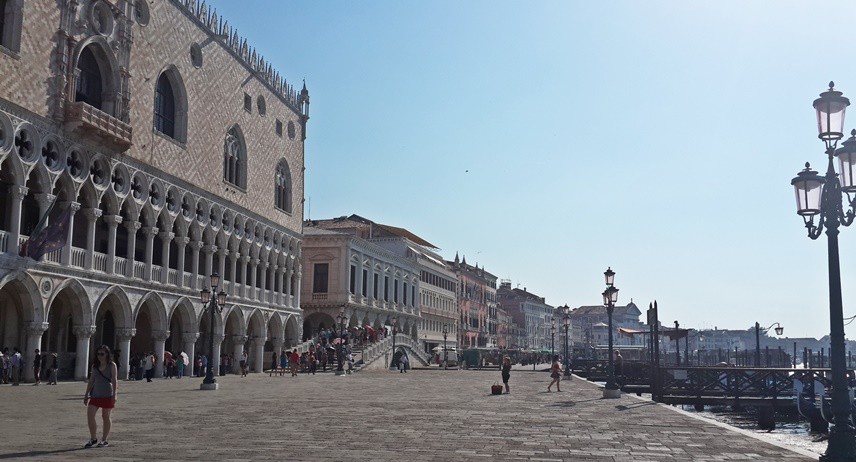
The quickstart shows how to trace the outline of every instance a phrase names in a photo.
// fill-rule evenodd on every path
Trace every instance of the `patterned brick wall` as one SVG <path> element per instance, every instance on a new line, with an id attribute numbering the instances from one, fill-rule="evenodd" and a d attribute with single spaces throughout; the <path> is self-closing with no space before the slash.
<path id="1" fill-rule="evenodd" d="M 170 0 L 149 0 L 150 18 L 146 27 L 133 23 L 129 69 L 130 95 L 129 122 L 133 129 L 133 146 L 123 154 L 98 151 L 114 157 L 130 157 L 150 167 L 258 214 L 284 227 L 301 232 L 303 216 L 304 158 L 300 114 L 286 104 L 216 38 Z M 0 97 L 47 119 L 54 118 L 52 96 L 56 94 L 61 65 L 57 49 L 66 42 L 59 32 L 62 3 L 55 0 L 25 0 L 23 28 L 20 54 L 0 53 Z M 183 145 L 152 131 L 155 85 L 160 74 L 167 66 L 175 66 L 184 84 L 188 100 L 187 142 Z M 239 124 L 247 144 L 248 164 L 246 192 L 223 182 L 223 150 L 226 133 L 233 124 Z M 278 160 L 285 158 L 291 170 L 293 189 L 293 214 L 287 214 L 274 207 L 274 173 Z M 196 42 L 202 47 L 203 63 L 201 68 L 194 67 L 190 58 L 190 47 Z M 256 102 L 260 94 L 266 101 L 266 115 L 260 116 Z M 252 96 L 253 108 L 249 113 L 244 110 L 244 93 Z M 274 130 L 277 118 L 283 122 L 283 136 L 278 136 Z M 123 0 L 117 0 L 111 3 L 128 11 L 132 11 Z M 288 135 L 289 122 L 294 123 L 295 135 L 292 140 Z M 84 13 L 92 2 L 83 0 L 79 9 Z M 82 40 L 87 37 L 82 33 L 71 40 Z M 60 132 L 61 126 L 57 123 L 52 129 Z M 117 12 L 117 21 L 124 20 Z"/>

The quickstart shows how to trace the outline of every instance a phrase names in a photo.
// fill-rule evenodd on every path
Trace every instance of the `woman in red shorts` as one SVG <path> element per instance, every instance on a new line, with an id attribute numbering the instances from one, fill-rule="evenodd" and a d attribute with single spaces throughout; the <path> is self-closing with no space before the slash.
<path id="1" fill-rule="evenodd" d="M 83 403 L 87 406 L 87 416 L 90 438 L 84 448 L 90 448 L 94 446 L 105 447 L 109 445 L 108 438 L 111 427 L 111 412 L 115 406 L 117 389 L 117 380 L 118 372 L 109 347 L 103 345 L 96 350 L 96 359 L 90 370 L 89 378 Z M 102 410 L 103 427 L 102 440 L 97 442 L 97 429 L 96 414 L 99 408 Z"/>

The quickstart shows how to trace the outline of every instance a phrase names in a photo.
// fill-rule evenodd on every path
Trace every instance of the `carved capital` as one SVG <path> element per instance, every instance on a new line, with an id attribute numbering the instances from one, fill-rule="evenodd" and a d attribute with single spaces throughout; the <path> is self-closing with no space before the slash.
<path id="1" fill-rule="evenodd" d="M 186 245 L 190 242 L 190 238 L 186 236 L 179 236 L 175 238 L 176 243 L 180 246 L 184 246 Z"/>
<path id="2" fill-rule="evenodd" d="M 104 215 L 103 220 L 110 226 L 114 227 L 123 222 L 123 217 L 119 215 Z"/>
<path id="3" fill-rule="evenodd" d="M 124 223 L 125 227 L 127 228 L 129 232 L 136 233 L 136 231 L 140 229 L 141 225 L 142 224 L 138 221 L 130 220 Z"/>
<path id="4" fill-rule="evenodd" d="M 83 209 L 83 215 L 92 221 L 93 221 L 102 216 L 103 213 L 101 209 L 95 208 L 85 208 L 87 209 Z"/>
<path id="5" fill-rule="evenodd" d="M 146 227 L 142 229 L 145 236 L 152 239 L 158 234 L 159 230 L 159 228 L 155 227 Z"/>
<path id="6" fill-rule="evenodd" d="M 136 329 L 130 328 L 120 328 L 116 330 L 116 337 L 121 341 L 128 341 L 136 335 Z"/>
<path id="7" fill-rule="evenodd" d="M 203 252 L 207 254 L 212 254 L 216 252 L 217 250 L 217 246 L 213 245 L 204 245 L 202 248 Z"/>
<path id="8" fill-rule="evenodd" d="M 77 325 L 73 327 L 73 332 L 77 337 L 90 338 L 95 334 L 96 330 L 96 326 L 85 326 Z"/>
<path id="9" fill-rule="evenodd" d="M 153 331 L 152 334 L 152 338 L 157 341 L 161 342 L 166 340 L 170 335 L 170 331 L 168 330 L 162 330 L 158 331 Z"/>
<path id="10" fill-rule="evenodd" d="M 161 232 L 157 235 L 163 240 L 168 241 L 172 240 L 175 236 L 176 235 L 172 232 L 166 231 L 162 232 Z"/>
<path id="11" fill-rule="evenodd" d="M 199 333 L 185 333 L 183 334 L 182 335 L 182 341 L 186 343 L 196 342 L 200 336 Z"/>
<path id="12" fill-rule="evenodd" d="M 27 195 L 29 189 L 23 186 L 14 185 L 9 187 L 9 192 L 12 197 L 20 201 Z"/>
<path id="13" fill-rule="evenodd" d="M 41 207 L 46 207 L 55 200 L 56 196 L 52 194 L 44 193 L 39 193 L 34 195 L 37 202 Z"/>
<path id="14" fill-rule="evenodd" d="M 267 340 L 268 339 L 264 336 L 260 336 L 262 337 L 256 337 L 254 340 L 254 341 L 258 348 L 259 347 L 263 347 Z"/>
<path id="15" fill-rule="evenodd" d="M 248 336 L 247 335 L 239 334 L 233 334 L 231 337 L 232 341 L 237 344 L 242 344 L 246 342 L 248 338 Z"/>
<path id="16" fill-rule="evenodd" d="M 219 344 L 223 342 L 225 338 L 225 335 L 220 333 L 215 333 L 213 336 L 214 343 Z"/>
<path id="17" fill-rule="evenodd" d="M 249 255 L 242 255 L 240 258 L 241 262 L 246 263 L 250 262 L 251 258 Z"/>
<path id="18" fill-rule="evenodd" d="M 38 322 L 27 322 L 25 328 L 26 326 L 26 332 L 30 335 L 40 335 L 44 333 L 48 329 L 49 325 L 48 323 Z"/>
<path id="19" fill-rule="evenodd" d="M 78 211 L 82 208 L 80 203 L 71 201 L 71 202 L 67 201 L 63 201 L 62 205 L 65 207 L 69 207 L 70 209 L 70 213 L 72 216 Z"/>
<path id="20" fill-rule="evenodd" d="M 203 247 L 203 243 L 200 241 L 191 241 L 189 244 L 192 249 L 198 251 Z"/>

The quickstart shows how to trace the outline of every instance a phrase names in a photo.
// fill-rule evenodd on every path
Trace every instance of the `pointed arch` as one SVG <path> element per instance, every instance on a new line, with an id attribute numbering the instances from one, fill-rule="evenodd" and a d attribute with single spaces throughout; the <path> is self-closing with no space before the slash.
<path id="1" fill-rule="evenodd" d="M 52 311 L 54 307 L 54 303 L 60 295 L 68 293 L 68 300 L 75 302 L 70 304 L 71 311 L 76 325 L 92 325 L 94 321 L 91 303 L 88 295 L 82 284 L 76 278 L 69 278 L 60 283 L 54 290 L 46 305 L 46 310 L 44 319 L 49 319 Z"/>
<path id="2" fill-rule="evenodd" d="M 245 139 L 241 129 L 239 125 L 235 124 L 227 131 L 224 144 L 224 171 L 223 176 L 224 180 L 233 185 L 243 189 L 247 188 L 247 151 Z"/>
<path id="3" fill-rule="evenodd" d="M 188 106 L 187 95 L 183 80 L 175 65 L 168 65 L 161 73 L 156 82 L 154 106 L 154 120 L 153 125 L 155 130 L 182 143 L 186 143 L 187 131 L 187 110 Z"/>
<path id="4" fill-rule="evenodd" d="M 286 158 L 281 158 L 277 165 L 275 173 L 275 207 L 287 213 L 292 213 L 293 209 L 293 200 L 292 196 L 293 189 L 291 172 Z"/>
<path id="5" fill-rule="evenodd" d="M 75 101 L 86 103 L 115 117 L 118 113 L 118 101 L 120 76 L 118 62 L 106 38 L 102 36 L 94 36 L 80 42 L 72 53 L 72 60 L 71 73 L 80 72 L 75 81 Z"/>
<path id="6" fill-rule="evenodd" d="M 102 310 L 106 309 L 105 301 L 115 300 L 115 307 L 114 319 L 117 327 L 126 328 L 133 328 L 133 322 L 134 318 L 132 305 L 128 296 L 122 287 L 113 285 L 104 290 L 94 305 L 96 307 L 95 311 L 96 319 L 102 314 Z"/>
<path id="7" fill-rule="evenodd" d="M 168 330 L 168 324 L 169 318 L 166 306 L 159 293 L 154 291 L 149 291 L 139 301 L 134 311 L 134 321 L 136 322 L 144 308 L 148 307 L 148 313 L 151 317 L 152 325 L 152 330 Z"/>

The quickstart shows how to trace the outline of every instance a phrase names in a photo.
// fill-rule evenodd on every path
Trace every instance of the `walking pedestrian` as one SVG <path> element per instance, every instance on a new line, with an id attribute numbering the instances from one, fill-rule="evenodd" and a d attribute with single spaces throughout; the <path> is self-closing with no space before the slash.
<path id="1" fill-rule="evenodd" d="M 58 371 L 58 356 L 56 352 L 51 354 L 50 373 L 48 385 L 57 385 Z"/>
<path id="2" fill-rule="evenodd" d="M 97 447 L 107 447 L 109 434 L 111 429 L 111 414 L 117 399 L 117 382 L 118 372 L 109 347 L 103 345 L 96 350 L 96 359 L 91 368 L 84 398 L 84 404 L 87 408 L 87 419 L 90 435 L 90 439 L 83 448 L 90 448 L 97 444 Z M 103 428 L 101 441 L 97 442 L 97 423 L 95 419 L 98 409 L 102 411 Z"/>
<path id="3" fill-rule="evenodd" d="M 294 349 L 289 360 L 291 371 L 292 377 L 298 376 L 298 369 L 300 362 L 301 358 L 296 349 Z"/>
<path id="4" fill-rule="evenodd" d="M 154 374 L 155 360 L 155 355 L 151 352 L 146 355 L 145 360 L 145 377 L 147 382 L 151 382 Z"/>
<path id="5" fill-rule="evenodd" d="M 20 381 L 20 374 L 22 363 L 22 359 L 20 351 L 16 346 L 14 352 L 12 356 L 12 386 L 18 386 Z"/>
<path id="6" fill-rule="evenodd" d="M 314 354 L 310 350 L 310 352 L 307 359 L 308 363 L 309 371 L 313 374 L 311 375 L 315 375 L 317 369 L 316 358 Z"/>
<path id="7" fill-rule="evenodd" d="M 173 375 L 173 356 L 170 351 L 166 350 L 164 353 L 164 371 L 163 378 L 171 379 Z"/>
<path id="8" fill-rule="evenodd" d="M 553 384 L 555 384 L 557 388 L 557 392 L 561 392 L 559 385 L 561 378 L 561 367 L 558 361 L 558 355 L 554 355 L 552 364 L 551 369 L 551 374 L 552 380 L 548 386 L 547 391 L 550 392 Z"/>
<path id="9" fill-rule="evenodd" d="M 406 373 L 406 371 L 408 363 L 408 359 L 406 353 L 402 353 L 402 355 L 399 362 L 400 372 L 401 373 Z"/>
<path id="10" fill-rule="evenodd" d="M 279 363 L 277 353 L 275 350 L 272 353 L 272 364 L 269 372 L 269 376 L 273 376 L 278 370 Z"/>
<path id="11" fill-rule="evenodd" d="M 280 356 L 280 365 L 279 376 L 283 376 L 286 370 L 289 369 L 289 353 L 286 349 Z"/>
<path id="12" fill-rule="evenodd" d="M 509 356 L 505 356 L 503 359 L 501 373 L 502 379 L 505 389 L 505 394 L 510 394 L 509 382 L 511 367 L 511 362 Z"/>
<path id="13" fill-rule="evenodd" d="M 180 379 L 183 377 L 183 374 L 185 366 L 185 359 L 186 355 L 187 354 L 182 351 L 178 356 L 177 367 L 177 378 Z"/>
<path id="14" fill-rule="evenodd" d="M 42 366 L 42 357 L 39 349 L 35 349 L 35 354 L 33 362 L 34 384 L 32 385 L 36 386 L 40 385 L 41 381 L 40 379 Z"/>
<path id="15" fill-rule="evenodd" d="M 240 365 L 241 373 L 241 377 L 245 377 L 248 375 L 247 370 L 248 354 L 246 350 L 245 349 L 242 353 L 241 359 L 239 365 Z"/>

